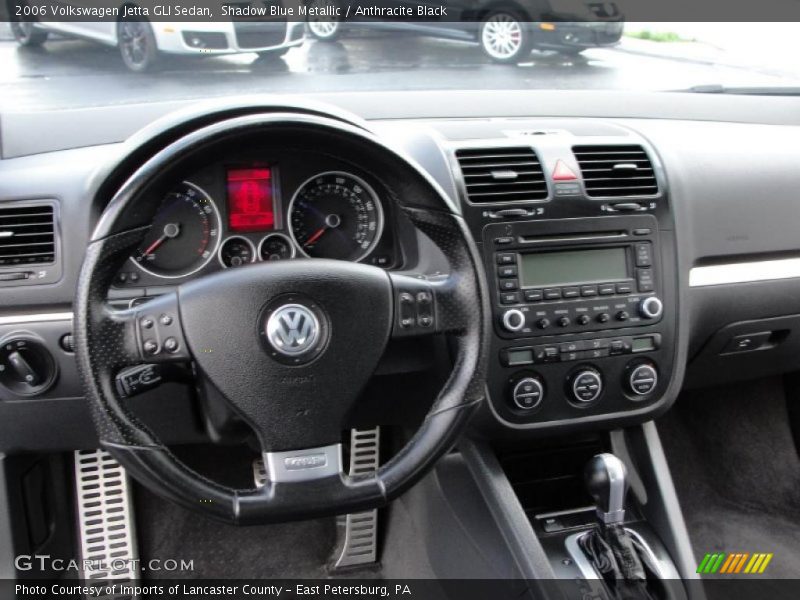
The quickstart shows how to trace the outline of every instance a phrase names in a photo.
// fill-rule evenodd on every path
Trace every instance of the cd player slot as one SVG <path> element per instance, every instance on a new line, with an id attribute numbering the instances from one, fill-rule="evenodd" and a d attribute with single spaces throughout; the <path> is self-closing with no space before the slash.
<path id="1" fill-rule="evenodd" d="M 520 235 L 518 239 L 520 244 L 562 243 L 592 241 L 611 241 L 620 240 L 628 238 L 628 233 L 625 231 L 608 231 L 606 232 L 597 232 L 574 234 L 565 235 L 563 234 L 539 235 L 533 236 Z"/>

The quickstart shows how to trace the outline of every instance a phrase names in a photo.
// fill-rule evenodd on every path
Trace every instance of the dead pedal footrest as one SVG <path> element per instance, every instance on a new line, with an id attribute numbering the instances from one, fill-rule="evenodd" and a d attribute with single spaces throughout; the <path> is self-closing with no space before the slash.
<path id="1" fill-rule="evenodd" d="M 133 505 L 127 474 L 122 466 L 106 451 L 98 449 L 74 451 L 74 472 L 81 559 L 86 567 L 82 573 L 82 579 L 89 581 L 135 582 L 140 579 L 138 553 L 134 525 Z"/>

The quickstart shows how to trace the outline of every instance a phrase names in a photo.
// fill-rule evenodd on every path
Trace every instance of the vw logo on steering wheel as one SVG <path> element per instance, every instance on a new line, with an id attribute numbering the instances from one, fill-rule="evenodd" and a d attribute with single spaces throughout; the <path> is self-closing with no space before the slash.
<path id="1" fill-rule="evenodd" d="M 301 304 L 285 304 L 274 311 L 267 320 L 266 327 L 267 338 L 274 349 L 284 355 L 293 357 L 301 356 L 314 348 L 320 336 L 320 325 L 319 321 L 313 312 Z"/>

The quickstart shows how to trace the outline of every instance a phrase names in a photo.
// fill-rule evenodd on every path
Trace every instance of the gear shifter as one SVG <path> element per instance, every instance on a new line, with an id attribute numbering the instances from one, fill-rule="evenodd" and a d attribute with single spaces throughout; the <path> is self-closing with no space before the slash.
<path id="1" fill-rule="evenodd" d="M 609 453 L 602 453 L 594 456 L 586 466 L 584 474 L 586 486 L 596 505 L 597 515 L 604 526 L 622 523 L 625 516 L 624 501 L 628 489 L 627 474 L 624 463 L 614 455 Z"/>
<path id="2" fill-rule="evenodd" d="M 647 573 L 631 537 L 623 525 L 625 516 L 624 502 L 628 487 L 624 462 L 612 454 L 604 453 L 594 456 L 586 466 L 584 474 L 587 490 L 594 499 L 599 526 L 581 538 L 579 544 L 597 571 L 605 580 L 617 599 L 639 598 L 650 598 L 647 588 Z"/>

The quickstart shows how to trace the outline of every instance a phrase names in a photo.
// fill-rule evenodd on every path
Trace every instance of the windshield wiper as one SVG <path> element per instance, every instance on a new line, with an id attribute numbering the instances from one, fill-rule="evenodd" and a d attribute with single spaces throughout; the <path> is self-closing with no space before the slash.
<path id="1" fill-rule="evenodd" d="M 800 87 L 796 86 L 774 87 L 729 87 L 718 84 L 705 84 L 691 87 L 678 91 L 695 93 L 718 94 L 745 95 L 782 96 L 800 96 Z"/>

